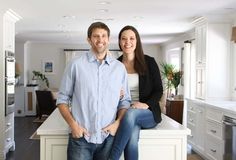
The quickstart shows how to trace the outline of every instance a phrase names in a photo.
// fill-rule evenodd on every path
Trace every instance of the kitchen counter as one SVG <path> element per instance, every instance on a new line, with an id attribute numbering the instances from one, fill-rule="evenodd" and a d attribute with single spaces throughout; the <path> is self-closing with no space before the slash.
<path id="1" fill-rule="evenodd" d="M 192 101 L 193 101 L 200 104 L 204 105 L 205 104 L 209 107 L 214 108 L 220 110 L 226 114 L 224 115 L 230 115 L 231 117 L 235 117 L 236 119 L 236 101 L 229 101 L 231 100 L 227 101 L 226 100 L 218 101 L 211 101 L 207 100 L 191 99 L 186 99 Z"/>
<path id="2" fill-rule="evenodd" d="M 139 148 L 140 156 L 140 160 L 143 160 L 149 157 L 149 160 L 156 159 L 157 155 L 161 159 L 170 160 L 179 159 L 186 160 L 187 152 L 187 135 L 190 135 L 190 130 L 182 125 L 171 119 L 163 114 L 162 115 L 163 120 L 157 127 L 150 129 L 141 130 L 140 135 Z M 37 133 L 40 137 L 40 154 L 41 160 L 66 160 L 66 151 L 68 138 L 69 128 L 66 122 L 62 117 L 58 109 L 55 110 L 39 128 L 38 127 Z"/>

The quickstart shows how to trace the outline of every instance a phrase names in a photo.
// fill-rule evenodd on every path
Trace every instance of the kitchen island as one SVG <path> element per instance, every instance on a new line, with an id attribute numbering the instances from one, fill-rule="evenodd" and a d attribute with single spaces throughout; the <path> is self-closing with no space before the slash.
<path id="1" fill-rule="evenodd" d="M 152 160 L 160 159 L 167 160 L 187 160 L 187 135 L 190 135 L 190 130 L 182 125 L 173 120 L 166 116 L 167 115 L 162 114 L 162 121 L 157 127 L 150 129 L 141 130 L 139 144 L 139 160 L 145 160 L 147 159 Z M 40 160 L 66 160 L 66 154 L 68 139 L 69 128 L 66 122 L 61 115 L 58 109 L 55 109 L 54 111 L 47 119 L 37 130 L 37 134 L 40 135 Z"/>

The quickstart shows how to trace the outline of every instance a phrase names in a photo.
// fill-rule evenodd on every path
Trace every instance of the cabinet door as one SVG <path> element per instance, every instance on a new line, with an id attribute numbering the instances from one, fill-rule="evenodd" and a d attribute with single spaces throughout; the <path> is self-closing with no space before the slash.
<path id="1" fill-rule="evenodd" d="M 41 142 L 40 147 L 40 160 L 64 160 L 68 159 L 66 158 L 67 152 L 66 154 L 67 149 L 68 139 L 66 136 L 41 136 L 40 139 Z"/>
<path id="2" fill-rule="evenodd" d="M 205 135 L 205 107 L 200 104 L 192 102 L 188 102 L 187 104 L 188 108 L 187 114 L 187 124 L 189 129 L 190 127 L 191 131 L 191 136 L 188 137 L 188 141 L 192 146 L 195 149 L 201 153 L 204 153 L 205 143 L 204 145 Z"/>
<path id="3" fill-rule="evenodd" d="M 187 104 L 187 126 L 191 131 L 191 135 L 188 136 L 188 143 L 189 143 L 193 146 L 197 145 L 196 144 L 196 135 L 197 137 L 196 132 L 196 108 L 193 104 L 193 103 L 188 101 Z"/>
<path id="4" fill-rule="evenodd" d="M 4 49 L 7 50 L 14 52 L 15 50 L 15 20 L 10 17 L 11 16 L 5 15 L 4 18 Z"/>
<path id="5" fill-rule="evenodd" d="M 205 99 L 205 68 L 203 67 L 196 67 L 196 98 L 203 99 Z"/>
<path id="6" fill-rule="evenodd" d="M 204 65 L 206 62 L 206 25 L 203 25 L 196 27 L 196 31 L 195 29 L 196 35 L 196 64 L 199 65 Z"/>
<path id="7" fill-rule="evenodd" d="M 202 152 L 204 152 L 204 143 L 205 137 L 204 139 L 205 135 L 205 108 L 201 106 L 197 106 L 196 109 L 196 136 L 197 134 L 196 142 L 196 146 L 198 149 L 199 150 Z"/>
<path id="8" fill-rule="evenodd" d="M 8 114 L 5 118 L 5 150 L 7 153 L 10 149 L 10 151 L 14 151 L 15 149 L 14 133 L 14 113 L 10 113 L 12 114 Z"/>
<path id="9" fill-rule="evenodd" d="M 166 115 L 171 118 L 178 122 L 178 123 L 182 124 L 183 112 L 183 100 L 173 100 L 167 99 L 166 108 Z"/>

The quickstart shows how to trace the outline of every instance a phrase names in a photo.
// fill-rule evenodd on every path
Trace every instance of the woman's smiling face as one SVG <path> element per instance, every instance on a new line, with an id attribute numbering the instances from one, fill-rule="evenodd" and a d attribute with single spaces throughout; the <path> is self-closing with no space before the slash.
<path id="1" fill-rule="evenodd" d="M 120 44 L 120 46 L 123 52 L 127 54 L 134 53 L 134 52 L 136 48 L 137 41 L 135 33 L 131 30 L 126 30 L 122 32 L 119 42 Z"/>

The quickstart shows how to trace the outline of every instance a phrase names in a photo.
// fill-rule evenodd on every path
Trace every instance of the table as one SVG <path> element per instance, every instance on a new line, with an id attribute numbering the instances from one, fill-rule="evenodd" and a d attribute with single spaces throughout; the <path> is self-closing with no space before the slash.
<path id="1" fill-rule="evenodd" d="M 167 98 L 166 107 L 166 115 L 168 116 L 179 123 L 182 124 L 183 114 L 183 99 L 173 99 Z"/>

